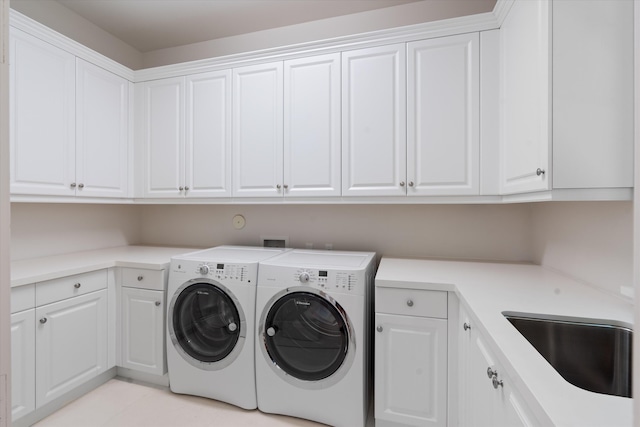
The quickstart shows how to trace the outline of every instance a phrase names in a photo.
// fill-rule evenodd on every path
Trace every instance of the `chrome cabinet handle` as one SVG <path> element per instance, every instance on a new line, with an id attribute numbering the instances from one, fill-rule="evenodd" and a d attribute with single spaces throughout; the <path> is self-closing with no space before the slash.
<path id="1" fill-rule="evenodd" d="M 85 184 L 82 183 L 78 184 L 78 188 L 82 189 L 83 187 L 84 189 L 84 185 Z"/>
<path id="2" fill-rule="evenodd" d="M 179 191 L 183 191 L 184 189 L 183 185 L 182 187 L 181 185 L 179 188 Z"/>
<path id="3" fill-rule="evenodd" d="M 189 191 L 190 189 L 190 187 L 189 186 L 185 186 L 185 191 Z"/>
<path id="4" fill-rule="evenodd" d="M 503 387 L 504 385 L 502 380 L 498 380 L 497 374 L 492 377 L 492 384 L 494 388 L 494 389 L 498 389 L 498 387 Z"/>
<path id="5" fill-rule="evenodd" d="M 412 181 L 410 181 L 408 185 L 410 186 L 408 187 L 413 187 L 414 186 L 414 182 Z"/>
<path id="6" fill-rule="evenodd" d="M 138 281 L 142 281 L 144 278 L 145 277 L 141 275 L 140 274 L 137 278 Z"/>
<path id="7" fill-rule="evenodd" d="M 403 181 L 402 181 L 398 184 L 402 187 L 406 186 L 405 185 L 405 182 Z"/>
<path id="8" fill-rule="evenodd" d="M 288 184 L 284 184 L 283 187 L 285 190 L 288 189 Z"/>
<path id="9" fill-rule="evenodd" d="M 543 169 L 539 168 L 536 171 L 536 175 L 539 176 L 543 175 L 547 172 Z"/>
<path id="10" fill-rule="evenodd" d="M 279 184 L 277 184 L 276 187 L 279 191 L 280 190 L 282 186 Z"/>
<path id="11" fill-rule="evenodd" d="M 155 306 L 160 306 L 161 304 L 161 302 L 160 301 L 156 301 L 155 304 Z"/>
<path id="12" fill-rule="evenodd" d="M 464 323 L 463 325 L 463 329 L 466 331 L 470 329 L 471 329 L 471 327 L 469 323 Z"/>
<path id="13" fill-rule="evenodd" d="M 376 329 L 378 332 L 382 332 L 383 331 L 383 327 L 380 325 L 379 326 L 378 325 Z"/>
<path id="14" fill-rule="evenodd" d="M 81 287 L 81 283 L 75 283 L 74 286 L 74 288 L 79 289 Z"/>
<path id="15" fill-rule="evenodd" d="M 74 182 L 70 184 L 71 189 L 72 188 L 75 188 L 76 187 L 76 183 Z"/>
<path id="16" fill-rule="evenodd" d="M 408 299 L 406 303 L 407 305 L 407 306 L 411 307 L 415 304 L 414 303 L 411 299 Z"/>
<path id="17" fill-rule="evenodd" d="M 497 378 L 498 373 L 497 370 L 494 370 L 493 367 L 489 366 L 487 369 L 487 375 L 489 379 L 492 379 L 495 375 Z"/>
<path id="18" fill-rule="evenodd" d="M 41 324 L 45 324 L 46 323 L 48 319 L 45 317 L 43 318 L 42 318 L 39 320 Z"/>

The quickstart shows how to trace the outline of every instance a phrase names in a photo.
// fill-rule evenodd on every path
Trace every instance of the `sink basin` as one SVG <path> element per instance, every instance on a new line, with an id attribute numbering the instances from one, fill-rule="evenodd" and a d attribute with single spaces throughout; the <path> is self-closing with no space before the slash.
<path id="1" fill-rule="evenodd" d="M 593 392 L 632 398 L 632 336 L 633 332 L 630 328 L 587 319 L 564 318 L 559 316 L 547 316 L 531 314 L 504 312 L 503 314 L 507 319 L 533 346 L 567 382 L 583 389 Z"/>

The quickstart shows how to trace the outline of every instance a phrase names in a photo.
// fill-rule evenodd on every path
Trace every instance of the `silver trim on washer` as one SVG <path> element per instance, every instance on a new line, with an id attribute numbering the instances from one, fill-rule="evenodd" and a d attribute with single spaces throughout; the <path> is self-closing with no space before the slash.
<path id="1" fill-rule="evenodd" d="M 352 324 L 346 312 L 338 302 L 334 298 L 322 291 L 308 287 L 301 286 L 287 288 L 275 294 L 267 303 L 264 308 L 261 316 L 257 333 L 260 340 L 260 346 L 262 353 L 266 359 L 267 363 L 276 374 L 285 381 L 295 386 L 306 389 L 320 389 L 327 388 L 337 383 L 345 377 L 353 363 L 355 356 L 356 349 L 355 334 Z M 330 376 L 320 380 L 312 381 L 299 379 L 284 371 L 273 359 L 269 353 L 266 344 L 266 336 L 265 325 L 266 317 L 276 301 L 286 295 L 299 292 L 311 293 L 325 300 L 338 311 L 347 329 L 347 335 L 348 344 L 347 353 L 340 367 Z"/>
<path id="2" fill-rule="evenodd" d="M 226 287 L 219 282 L 205 278 L 196 278 L 188 281 L 179 287 L 173 295 L 168 310 L 167 323 L 169 336 L 174 347 L 180 356 L 187 362 L 193 366 L 202 370 L 213 371 L 222 369 L 230 365 L 239 355 L 244 345 L 246 338 L 247 328 L 245 315 L 241 305 L 233 293 Z M 216 287 L 223 291 L 232 301 L 237 309 L 240 320 L 240 331 L 238 339 L 232 351 L 222 360 L 215 362 L 204 362 L 196 359 L 186 353 L 177 340 L 173 325 L 174 308 L 177 298 L 186 288 L 199 283 L 206 283 Z"/>

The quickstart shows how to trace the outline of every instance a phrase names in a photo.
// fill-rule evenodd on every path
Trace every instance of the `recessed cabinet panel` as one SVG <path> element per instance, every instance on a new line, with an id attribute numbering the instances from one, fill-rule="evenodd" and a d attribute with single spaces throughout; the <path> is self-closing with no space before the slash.
<path id="1" fill-rule="evenodd" d="M 502 91 L 501 134 L 502 169 L 501 188 L 502 194 L 510 194 L 546 190 L 550 190 L 550 149 L 551 131 L 550 118 L 551 114 L 550 57 L 550 1 L 519 1 L 514 3 L 501 28 Z"/>
<path id="2" fill-rule="evenodd" d="M 375 313 L 375 320 L 375 412 L 376 424 L 388 425 L 447 426 L 447 320 Z"/>
<path id="3" fill-rule="evenodd" d="M 185 158 L 186 164 L 185 171 L 186 175 L 184 185 L 189 189 L 184 191 L 187 197 L 210 197 L 231 196 L 231 70 L 193 75 L 186 78 L 186 137 Z"/>
<path id="4" fill-rule="evenodd" d="M 35 310 L 31 309 L 17 313 L 11 315 L 11 374 L 12 378 L 11 385 L 12 392 L 11 396 L 12 412 L 12 422 L 16 421 L 26 414 L 35 410 Z"/>
<path id="5" fill-rule="evenodd" d="M 283 68 L 282 62 L 233 69 L 233 197 L 281 197 L 283 193 Z"/>
<path id="6" fill-rule="evenodd" d="M 36 338 L 38 350 L 36 356 L 36 399 L 37 407 L 41 407 L 106 370 L 107 360 L 107 290 L 103 290 L 36 308 Z"/>
<path id="7" fill-rule="evenodd" d="M 478 32 L 461 35 L 408 43 L 408 70 L 407 181 L 414 184 L 408 186 L 407 195 L 479 195 L 479 37 Z"/>
<path id="8" fill-rule="evenodd" d="M 182 184 L 184 157 L 184 95 L 184 78 L 180 77 L 144 83 L 144 138 L 146 162 L 145 197 L 179 197 L 184 192 L 179 189 Z"/>
<path id="9" fill-rule="evenodd" d="M 339 196 L 341 192 L 340 181 L 341 166 L 340 161 L 340 54 L 327 55 L 284 62 L 284 68 L 284 175 L 285 195 L 309 197 L 318 196 Z"/>
<path id="10" fill-rule="evenodd" d="M 376 196 L 406 195 L 406 161 L 406 46 L 402 44 L 352 51 L 342 53 L 342 111 L 343 123 L 342 154 L 342 174 L 343 196 Z"/>
<path id="11" fill-rule="evenodd" d="M 81 196 L 108 197 L 127 197 L 128 163 L 129 102 L 129 81 L 83 60 L 77 59 L 77 80 L 76 103 L 77 109 L 76 132 L 76 195 Z"/>
<path id="12" fill-rule="evenodd" d="M 12 194 L 40 194 L 73 196 L 76 192 L 71 186 L 75 178 L 75 56 L 15 28 L 10 28 L 10 100 L 11 120 L 10 133 L 11 165 L 10 169 Z"/>

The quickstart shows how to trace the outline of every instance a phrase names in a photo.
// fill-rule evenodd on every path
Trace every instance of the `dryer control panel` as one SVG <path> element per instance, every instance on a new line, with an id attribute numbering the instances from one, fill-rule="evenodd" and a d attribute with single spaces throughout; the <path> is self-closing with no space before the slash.
<path id="1" fill-rule="evenodd" d="M 181 263 L 173 267 L 189 275 L 193 274 L 196 277 L 206 277 L 214 280 L 241 283 L 251 284 L 255 285 L 256 279 L 257 266 L 253 264 L 221 263 L 213 262 L 201 262 L 197 263 Z"/>
<path id="2" fill-rule="evenodd" d="M 364 279 L 360 272 L 333 270 L 311 269 L 296 269 L 292 278 L 292 284 L 307 285 L 320 289 L 331 291 L 348 292 L 357 291 L 362 285 Z"/>

